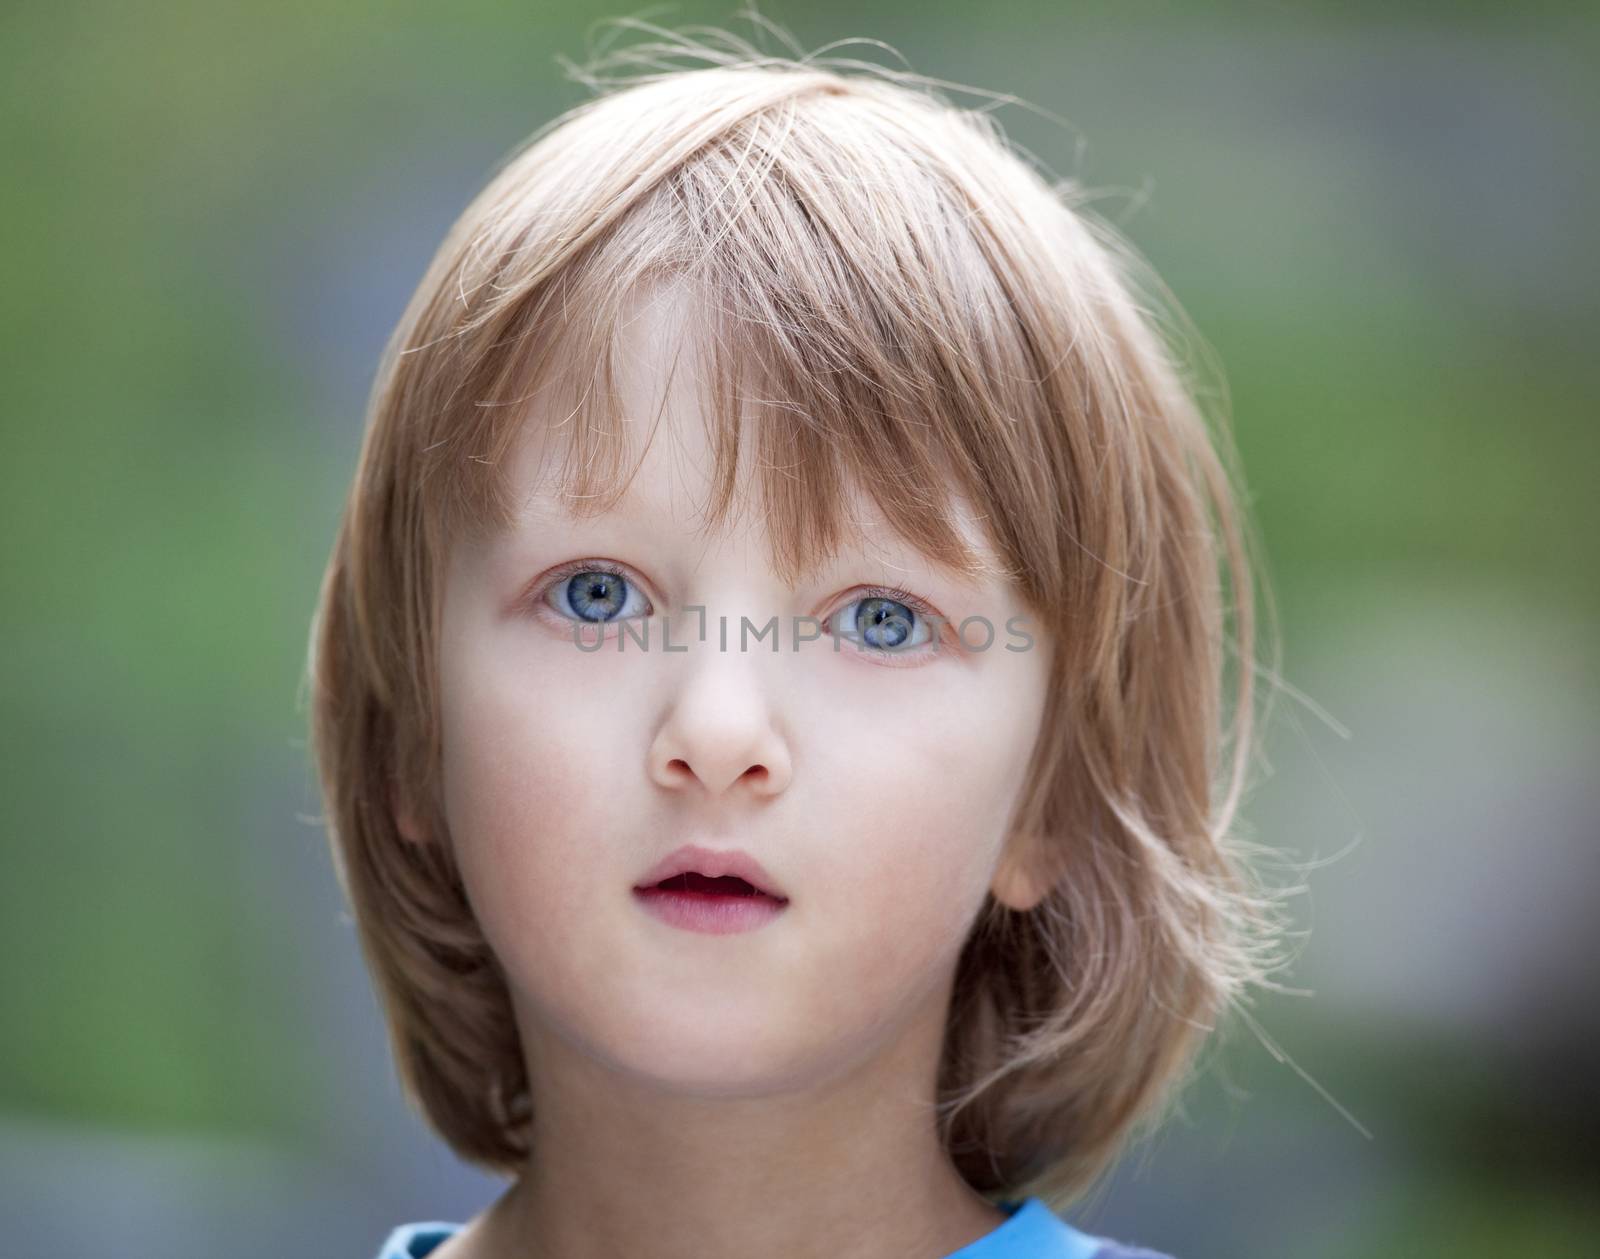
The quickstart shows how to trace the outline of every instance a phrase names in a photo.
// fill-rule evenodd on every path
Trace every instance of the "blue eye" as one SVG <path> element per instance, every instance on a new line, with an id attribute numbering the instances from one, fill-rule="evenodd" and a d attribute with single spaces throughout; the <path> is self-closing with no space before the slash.
<path id="1" fill-rule="evenodd" d="M 630 606 L 630 594 L 640 600 L 644 599 L 621 571 L 605 564 L 589 561 L 578 567 L 572 567 L 556 577 L 549 586 L 548 602 L 561 616 L 591 624 L 605 624 L 623 618 L 623 611 Z M 635 608 L 631 615 L 640 615 L 642 610 Z"/>
<path id="2" fill-rule="evenodd" d="M 923 618 L 929 611 L 905 591 L 875 590 L 842 606 L 853 611 L 834 631 L 842 637 L 846 637 L 874 653 L 897 654 L 927 644 L 932 639 L 931 628 Z"/>

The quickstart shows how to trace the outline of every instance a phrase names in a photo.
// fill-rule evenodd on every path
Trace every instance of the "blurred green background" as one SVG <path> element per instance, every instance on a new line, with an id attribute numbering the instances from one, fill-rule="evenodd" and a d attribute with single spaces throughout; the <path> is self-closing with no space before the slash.
<path id="1" fill-rule="evenodd" d="M 761 6 L 808 50 L 850 36 L 886 41 L 921 74 L 1016 96 L 1067 118 L 1070 132 L 1018 107 L 998 111 L 1006 132 L 1054 171 L 1107 191 L 1093 205 L 1144 250 L 1219 356 L 1285 632 L 1283 693 L 1247 815 L 1254 838 L 1316 867 L 1294 908 L 1305 936 L 1289 994 L 1259 1000 L 1252 1015 L 1285 1059 L 1240 1029 L 1174 1121 L 1070 1217 L 1081 1226 L 1195 1259 L 1597 1253 L 1595 895 L 1600 889 L 1600 670 L 1596 664 L 1600 299 L 1596 267 L 1600 19 L 1593 5 L 1378 4 L 777 4 Z M 38 1257 L 112 1253 L 121 1244 L 169 1255 L 369 1254 L 400 1220 L 468 1218 L 498 1185 L 460 1166 L 404 1109 L 321 829 L 298 692 L 315 592 L 354 463 L 377 354 L 444 231 L 507 149 L 585 93 L 555 61 L 583 58 L 596 19 L 634 13 L 673 27 L 705 21 L 782 51 L 726 6 L 67 3 L 9 5 L 0 16 L 0 121 L 9 171 L 0 213 L 13 258 L 0 297 L 5 392 L 3 658 L 5 876 L 0 881 L 0 1208 L 11 1253 Z M 889 52 L 859 43 L 832 52 L 895 65 Z"/>

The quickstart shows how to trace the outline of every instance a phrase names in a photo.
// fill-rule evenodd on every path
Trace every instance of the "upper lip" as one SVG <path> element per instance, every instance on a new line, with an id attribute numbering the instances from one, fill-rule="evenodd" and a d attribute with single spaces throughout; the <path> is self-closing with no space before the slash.
<path id="1" fill-rule="evenodd" d="M 758 891 L 782 901 L 787 898 L 761 864 L 750 855 L 739 849 L 715 849 L 690 843 L 678 848 L 657 864 L 636 886 L 635 890 L 645 890 L 680 874 L 691 872 L 712 878 L 728 876 L 743 879 Z"/>

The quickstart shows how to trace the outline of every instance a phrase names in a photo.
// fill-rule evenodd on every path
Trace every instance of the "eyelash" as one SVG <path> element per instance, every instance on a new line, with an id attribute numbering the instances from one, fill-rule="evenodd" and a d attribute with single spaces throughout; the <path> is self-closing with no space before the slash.
<path id="1" fill-rule="evenodd" d="M 573 561 L 562 566 L 541 583 L 534 593 L 538 603 L 547 606 L 545 597 L 554 589 L 580 573 L 603 573 L 618 577 L 634 585 L 639 585 L 627 571 L 609 561 L 598 560 Z"/>
<path id="2" fill-rule="evenodd" d="M 580 573 L 595 572 L 608 574 L 637 585 L 630 573 L 613 562 L 601 560 L 580 560 L 563 565 L 543 581 L 534 592 L 534 602 L 541 607 L 548 607 L 546 596 L 553 590 Z M 865 600 L 876 598 L 889 600 L 902 604 L 924 618 L 940 618 L 940 614 L 921 598 L 898 587 L 873 585 L 864 588 L 839 605 L 840 609 Z M 934 638 L 913 656 L 937 653 L 941 646 L 940 627 L 935 626 Z M 895 653 L 862 649 L 863 654 L 892 658 Z"/>

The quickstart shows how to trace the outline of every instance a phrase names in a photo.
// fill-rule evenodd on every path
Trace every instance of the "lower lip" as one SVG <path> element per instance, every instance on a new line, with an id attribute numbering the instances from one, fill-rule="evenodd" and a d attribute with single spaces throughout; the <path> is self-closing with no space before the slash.
<path id="1" fill-rule="evenodd" d="M 683 929 L 706 934 L 721 935 L 754 930 L 771 922 L 783 912 L 788 903 L 764 896 L 737 896 L 651 889 L 634 889 L 634 896 L 646 910 L 670 925 Z"/>

